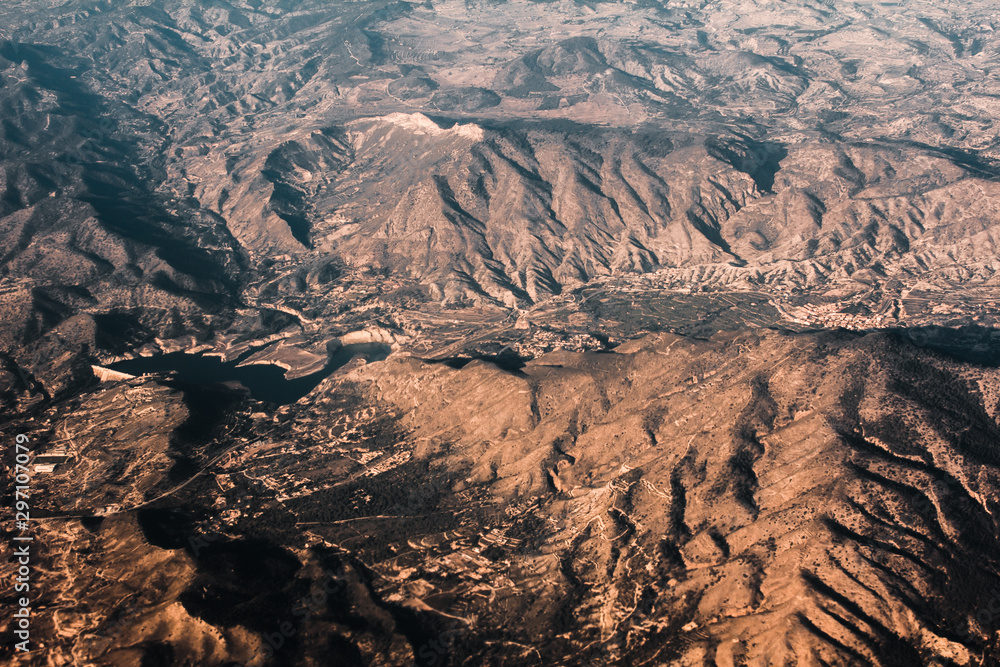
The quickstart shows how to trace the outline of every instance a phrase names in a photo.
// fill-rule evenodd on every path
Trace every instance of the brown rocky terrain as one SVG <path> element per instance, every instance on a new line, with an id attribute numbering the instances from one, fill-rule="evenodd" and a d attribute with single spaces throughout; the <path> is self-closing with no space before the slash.
<path id="1" fill-rule="evenodd" d="M 995 498 L 1000 477 L 994 447 L 1000 428 L 1000 375 L 995 371 L 928 354 L 890 335 L 745 333 L 700 340 L 663 333 L 627 343 L 612 353 L 550 352 L 513 371 L 477 360 L 458 368 L 404 357 L 345 370 L 275 417 L 229 417 L 210 443 L 172 438 L 175 459 L 183 449 L 203 473 L 193 479 L 175 464 L 171 479 L 139 460 L 102 479 L 94 473 L 128 431 L 99 432 L 107 403 L 156 391 L 149 380 L 107 389 L 37 415 L 50 425 L 34 432 L 64 435 L 79 448 L 73 467 L 41 479 L 38 495 L 55 517 L 39 521 L 38 533 L 54 563 L 43 571 L 41 616 L 73 618 L 79 632 L 44 625 L 53 656 L 72 650 L 101 664 L 132 664 L 129 656 L 171 654 L 205 664 L 266 664 L 268 640 L 286 618 L 295 630 L 273 652 L 283 664 L 318 664 L 322 642 L 337 649 L 333 664 L 438 664 L 526 664 L 859 665 L 992 664 L 997 620 L 989 609 L 999 576 Z M 308 615 L 292 609 L 328 576 L 332 592 Z M 143 601 L 120 625 L 112 623 L 128 600 Z M 168 413 L 143 418 L 170 430 L 178 422 Z"/>
<path id="2" fill-rule="evenodd" d="M 0 6 L 0 417 L 6 435 L 26 433 L 36 456 L 32 487 L 34 654 L 16 655 L 6 633 L 2 656 L 13 664 L 92 665 L 999 665 L 1000 529 L 996 524 L 1000 434 L 997 85 L 998 26 L 991 3 L 522 0 L 395 2 L 320 0 L 11 0 Z M 13 474 L 4 474 L 3 496 L 13 501 Z"/>
<path id="3" fill-rule="evenodd" d="M 5 348 L 26 374 L 48 375 L 30 347 L 69 317 L 81 315 L 95 334 L 64 338 L 69 349 L 121 353 L 136 342 L 260 329 L 239 309 L 319 308 L 337 271 L 374 268 L 408 284 L 417 303 L 478 304 L 503 316 L 594 280 L 648 274 L 674 289 L 805 291 L 816 299 L 861 298 L 874 287 L 884 301 L 928 289 L 936 302 L 949 302 L 954 287 L 994 289 L 997 268 L 994 220 L 998 155 L 995 134 L 995 25 L 988 10 L 964 3 L 959 14 L 937 4 L 826 7 L 797 3 L 710 3 L 698 9 L 659 3 L 460 3 L 218 2 L 74 2 L 59 5 L 8 3 L 2 11 L 3 191 Z M 891 325 L 940 324 L 943 318 L 890 307 Z M 400 304 L 382 300 L 382 321 L 408 328 Z"/>

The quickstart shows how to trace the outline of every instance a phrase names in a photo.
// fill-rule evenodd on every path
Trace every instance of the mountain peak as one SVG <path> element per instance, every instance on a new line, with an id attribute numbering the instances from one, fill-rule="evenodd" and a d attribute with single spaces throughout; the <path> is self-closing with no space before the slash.
<path id="1" fill-rule="evenodd" d="M 421 112 L 409 113 L 397 112 L 375 118 L 375 120 L 402 128 L 414 134 L 436 136 L 452 136 L 464 138 L 474 142 L 483 141 L 485 134 L 483 128 L 473 123 L 455 124 L 448 128 L 443 127 Z"/>

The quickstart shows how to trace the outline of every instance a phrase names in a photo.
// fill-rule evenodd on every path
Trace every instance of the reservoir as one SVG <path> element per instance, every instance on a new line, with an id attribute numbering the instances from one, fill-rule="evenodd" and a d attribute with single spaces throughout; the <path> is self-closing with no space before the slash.
<path id="1" fill-rule="evenodd" d="M 126 360 L 110 365 L 110 369 L 133 375 L 154 374 L 170 374 L 177 380 L 184 383 L 202 385 L 236 383 L 246 388 L 254 399 L 279 404 L 293 403 L 307 394 L 325 378 L 357 356 L 362 356 L 371 361 L 382 361 L 392 352 L 390 346 L 382 343 L 357 343 L 345 345 L 330 355 L 327 364 L 322 370 L 307 376 L 290 380 L 284 378 L 284 369 L 274 365 L 253 365 L 238 367 L 239 363 L 251 354 L 252 350 L 231 361 L 225 362 L 218 357 L 180 352 Z"/>

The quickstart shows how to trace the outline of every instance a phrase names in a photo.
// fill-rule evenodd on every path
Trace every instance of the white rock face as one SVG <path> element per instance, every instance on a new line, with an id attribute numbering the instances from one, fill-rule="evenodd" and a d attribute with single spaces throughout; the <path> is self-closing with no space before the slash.
<path id="1" fill-rule="evenodd" d="M 457 124 L 451 128 L 446 129 L 441 127 L 428 117 L 421 113 L 408 114 L 404 113 L 393 113 L 377 119 L 405 129 L 416 134 L 438 136 L 451 134 L 474 141 L 482 141 L 485 135 L 483 128 L 471 123 L 467 124 Z"/>
<path id="2" fill-rule="evenodd" d="M 390 345 L 396 343 L 396 336 L 391 332 L 382 328 L 374 327 L 363 330 L 349 333 L 341 337 L 340 340 L 343 345 L 362 343 L 382 343 Z"/>

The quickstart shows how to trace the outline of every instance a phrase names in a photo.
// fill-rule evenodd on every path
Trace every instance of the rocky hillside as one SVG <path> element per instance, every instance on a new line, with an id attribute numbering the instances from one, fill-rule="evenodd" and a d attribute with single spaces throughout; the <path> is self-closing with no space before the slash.
<path id="1" fill-rule="evenodd" d="M 0 7 L 0 415 L 4 433 L 25 433 L 44 460 L 32 491 L 37 554 L 34 638 L 48 663 L 110 665 L 720 665 L 1000 665 L 998 484 L 1000 296 L 998 19 L 992 2 L 943 2 L 480 0 L 5 0 Z M 149 356 L 166 365 L 142 375 Z"/>
<path id="2" fill-rule="evenodd" d="M 668 335 L 646 337 L 606 354 L 551 353 L 512 371 L 478 360 L 458 368 L 403 358 L 372 363 L 332 379 L 273 421 L 261 414 L 220 420 L 212 442 L 185 437 L 181 398 L 141 379 L 55 406 L 41 415 L 80 446 L 77 470 L 87 470 L 83 486 L 62 475 L 41 479 L 40 498 L 59 517 L 41 521 L 39 539 L 47 545 L 38 618 L 55 619 L 62 597 L 87 601 L 74 612 L 81 631 L 67 636 L 45 619 L 39 629 L 53 652 L 117 666 L 168 654 L 203 664 L 319 664 L 326 655 L 343 665 L 590 664 L 793 665 L 987 665 L 996 663 L 994 599 L 999 580 L 997 502 L 1000 468 L 994 446 L 1000 434 L 1000 373 L 930 355 L 886 334 L 733 334 L 707 341 Z M 152 392 L 162 393 L 139 442 L 107 410 Z M 167 478 L 157 457 L 182 455 L 207 473 L 179 487 L 186 474 L 177 465 Z M 124 467 L 108 450 L 138 442 Z M 103 519 L 77 520 L 111 501 Z"/>
<path id="3" fill-rule="evenodd" d="M 746 266 L 712 288 L 743 281 L 813 288 L 862 271 L 864 280 L 895 275 L 990 281 L 995 273 L 994 187 L 998 174 L 991 70 L 998 55 L 990 13 L 962 4 L 961 21 L 940 5 L 812 7 L 794 3 L 711 3 L 699 9 L 656 3 L 460 3 L 220 2 L 75 2 L 4 5 L 3 98 L 10 120 L 3 127 L 5 263 L 10 309 L 20 308 L 44 330 L 65 313 L 127 311 L 163 334 L 166 311 L 179 313 L 181 326 L 200 330 L 214 303 L 239 294 L 246 270 L 279 253 L 382 267 L 427 287 L 429 299 L 522 307 L 598 276 L 689 266 Z M 140 303 L 114 291 L 121 282 L 149 297 Z M 28 298 L 17 278 L 29 278 L 46 293 Z M 866 55 L 872 43 L 880 44 L 877 65 Z"/>

